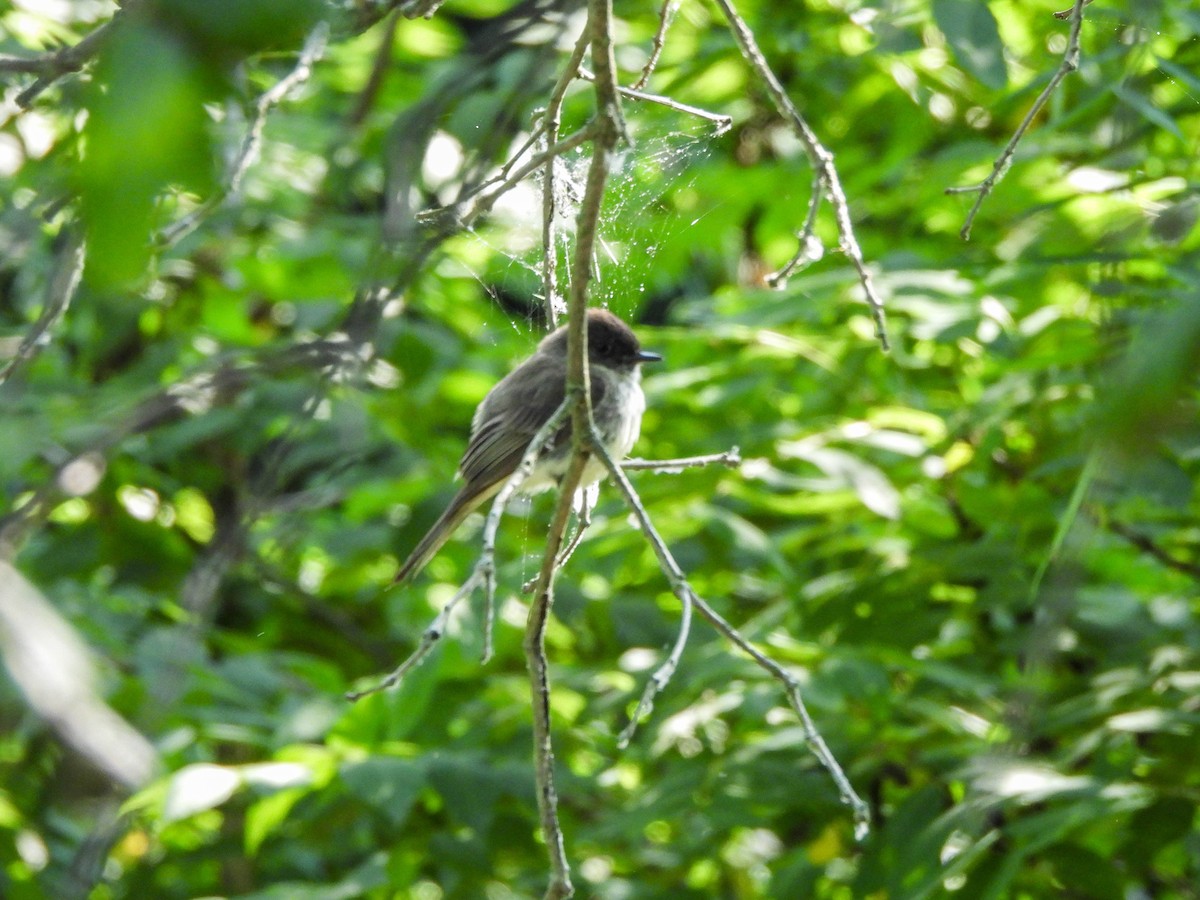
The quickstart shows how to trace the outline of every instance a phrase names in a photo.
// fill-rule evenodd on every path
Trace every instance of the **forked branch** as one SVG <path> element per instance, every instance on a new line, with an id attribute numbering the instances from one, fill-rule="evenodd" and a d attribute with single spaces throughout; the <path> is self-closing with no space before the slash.
<path id="1" fill-rule="evenodd" d="M 861 840 L 870 832 L 870 815 L 868 806 L 855 791 L 815 725 L 804 702 L 799 681 L 781 665 L 760 651 L 695 592 L 664 541 L 656 530 L 638 495 L 618 462 L 611 457 L 593 430 L 589 435 L 591 449 L 605 465 L 659 561 L 660 567 L 684 609 L 680 637 L 668 658 L 654 674 L 634 714 L 634 719 L 620 737 L 626 742 L 639 716 L 648 713 L 655 694 L 666 684 L 674 670 L 685 639 L 693 607 L 731 643 L 751 657 L 757 664 L 783 685 L 789 703 L 801 721 L 806 741 L 819 762 L 833 779 L 843 802 L 850 807 L 854 818 L 856 837 Z"/>
<path id="2" fill-rule="evenodd" d="M 715 0 L 726 18 L 743 57 L 748 61 L 766 87 L 778 111 L 797 136 L 817 176 L 815 188 L 820 187 L 833 208 L 841 249 L 856 270 L 875 324 L 875 334 L 885 352 L 889 347 L 883 302 L 875 287 L 856 237 L 849 211 L 849 205 L 830 151 L 824 147 L 809 124 L 798 111 L 762 53 L 750 28 L 733 6 L 731 0 Z M 810 222 L 814 213 L 812 200 L 808 215 Z"/>
<path id="3" fill-rule="evenodd" d="M 1080 37 L 1084 7 L 1092 0 L 1077 0 L 1069 11 L 1054 13 L 1057 19 L 1069 18 L 1071 26 L 1066 49 L 1060 64 L 1019 125 L 1000 155 L 995 161 L 991 172 L 983 181 L 975 185 L 946 188 L 945 194 L 976 194 L 975 201 L 960 231 L 960 237 L 964 240 L 969 240 L 974 221 L 983 203 L 1011 166 L 1017 146 L 1035 119 L 1063 79 L 1078 68 L 1080 56 Z"/>

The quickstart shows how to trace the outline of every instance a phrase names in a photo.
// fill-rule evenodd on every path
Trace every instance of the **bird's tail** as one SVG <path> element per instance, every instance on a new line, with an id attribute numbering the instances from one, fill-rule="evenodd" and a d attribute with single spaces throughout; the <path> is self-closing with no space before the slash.
<path id="1" fill-rule="evenodd" d="M 503 482 L 486 486 L 481 489 L 476 485 L 467 484 L 457 493 L 447 508 L 412 551 L 395 576 L 392 585 L 407 581 L 418 574 L 449 538 L 468 515 L 489 497 L 495 494 Z"/>

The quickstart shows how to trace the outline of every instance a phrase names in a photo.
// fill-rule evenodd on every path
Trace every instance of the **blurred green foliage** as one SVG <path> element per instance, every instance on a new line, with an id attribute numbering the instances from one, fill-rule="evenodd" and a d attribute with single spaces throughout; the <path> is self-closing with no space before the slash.
<path id="1" fill-rule="evenodd" d="M 1200 17 L 1186 0 L 1100 0 L 1086 8 L 1081 63 L 1028 134 L 965 244 L 957 235 L 973 198 L 943 190 L 980 180 L 1060 60 L 1068 29 L 1051 2 L 748 0 L 740 5 L 792 96 L 836 157 L 861 244 L 886 297 L 895 351 L 881 355 L 827 208 L 816 221 L 825 256 L 774 292 L 761 279 L 794 253 L 812 173 L 709 4 L 682 3 L 649 90 L 735 117 L 729 135 L 661 106 L 625 103 L 635 146 L 622 149 L 604 215 L 596 297 L 630 319 L 667 362 L 651 374 L 640 455 L 660 458 L 742 448 L 743 466 L 635 476 L 648 509 L 699 593 L 802 679 L 816 723 L 873 811 L 876 829 L 862 845 L 773 681 L 699 625 L 675 678 L 627 750 L 615 742 L 650 672 L 674 637 L 680 611 L 650 552 L 612 495 L 562 578 L 548 639 L 563 820 L 579 895 L 601 898 L 1197 897 L 1200 707 L 1199 229 Z M 411 589 L 383 592 L 398 562 L 446 503 L 474 404 L 537 340 L 539 195 L 518 191 L 475 229 L 447 240 L 412 276 L 413 244 L 383 245 L 400 172 L 418 208 L 448 202 L 466 172 L 487 173 L 519 140 L 566 56 L 499 36 L 520 21 L 506 3 L 460 0 L 428 20 L 366 26 L 370 6 L 160 2 L 123 23 L 85 73 L 61 79 L 25 113 L 7 105 L 1 125 L 0 350 L 8 354 L 40 314 L 69 219 L 87 228 L 87 278 L 47 345 L 0 390 L 0 481 L 10 511 L 91 448 L 99 482 L 74 496 L 65 485 L 15 561 L 95 648 L 108 701 L 156 744 L 165 774 L 128 802 L 47 730 L 8 681 L 0 682 L 0 892 L 6 897 L 534 897 L 547 881 L 533 793 L 521 583 L 534 572 L 548 499 L 503 525 L 495 659 L 480 666 L 482 610 L 464 606 L 435 653 L 396 690 L 349 706 L 341 696 L 402 660 L 475 561 L 478 533 L 466 527 Z M 257 98 L 290 71 L 306 31 L 328 17 L 330 47 L 305 84 L 272 110 L 242 188 L 175 244 L 158 237 L 227 179 Z M 73 43 L 111 15 L 107 3 L 0 12 L 0 52 L 26 55 L 55 40 Z M 626 82 L 636 79 L 658 22 L 649 5 L 619 2 L 617 58 Z M 368 284 L 401 283 L 404 292 L 366 327 L 346 312 Z M 355 335 L 356 366 L 287 354 L 340 333 Z M 586 84 L 568 96 L 566 129 L 591 114 Z M 182 413 L 152 417 L 144 404 L 160 395 L 185 398 Z M 566 157 L 563 178 L 580 178 L 585 156 Z M 213 372 L 248 374 L 210 391 Z"/>

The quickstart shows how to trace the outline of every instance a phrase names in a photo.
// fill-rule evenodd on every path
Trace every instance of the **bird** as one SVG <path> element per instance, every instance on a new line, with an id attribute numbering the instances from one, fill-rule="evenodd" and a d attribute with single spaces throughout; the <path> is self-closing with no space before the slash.
<path id="1" fill-rule="evenodd" d="M 473 416 L 469 440 L 457 472 L 465 483 L 401 566 L 393 580 L 393 585 L 413 579 L 472 511 L 496 494 L 519 466 L 533 438 L 563 403 L 566 387 L 568 328 L 562 325 L 542 339 L 535 352 L 497 383 L 481 401 Z M 643 349 L 630 326 L 608 309 L 592 308 L 586 312 L 587 342 L 593 420 L 604 446 L 616 461 L 625 458 L 639 436 L 646 401 L 640 384 L 642 364 L 662 360 L 661 355 Z M 571 457 L 571 425 L 569 420 L 553 435 L 518 490 L 527 495 L 556 486 L 565 473 Z M 592 457 L 587 463 L 579 483 L 581 489 L 594 485 L 606 472 L 602 462 Z"/>

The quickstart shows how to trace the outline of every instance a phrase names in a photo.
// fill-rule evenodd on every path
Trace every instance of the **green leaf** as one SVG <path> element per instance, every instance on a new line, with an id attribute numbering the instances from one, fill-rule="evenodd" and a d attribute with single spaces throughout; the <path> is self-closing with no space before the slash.
<path id="1" fill-rule="evenodd" d="M 981 0 L 934 0 L 933 11 L 935 22 L 946 37 L 960 65 L 984 85 L 994 90 L 1000 90 L 1007 85 L 1007 73 L 1004 60 L 1004 50 L 997 23 L 987 4 Z"/>
<path id="2" fill-rule="evenodd" d="M 358 798 L 394 825 L 401 825 L 407 817 L 420 791 L 427 783 L 426 766 L 420 761 L 396 757 L 376 756 L 359 762 L 349 763 L 342 768 L 341 780 L 351 795 Z"/>
<path id="3" fill-rule="evenodd" d="M 132 18 L 115 28 L 97 63 L 85 133 L 88 141 L 77 175 L 87 239 L 87 279 L 98 287 L 111 288 L 143 278 L 150 255 L 155 201 L 169 186 L 179 186 L 203 193 L 213 185 L 213 157 L 204 103 L 209 95 L 203 66 L 187 45 L 152 22 Z"/>
<path id="4" fill-rule="evenodd" d="M 1182 141 L 1188 141 L 1176 121 L 1162 110 L 1155 106 L 1151 100 L 1141 94 L 1122 84 L 1114 84 L 1111 88 L 1112 92 L 1123 102 L 1152 123 L 1174 135 Z"/>

